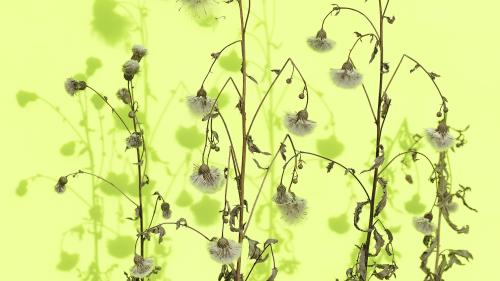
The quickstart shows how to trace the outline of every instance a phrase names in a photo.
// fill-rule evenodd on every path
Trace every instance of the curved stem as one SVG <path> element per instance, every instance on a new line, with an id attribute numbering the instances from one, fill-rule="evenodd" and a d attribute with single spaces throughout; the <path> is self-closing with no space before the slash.
<path id="1" fill-rule="evenodd" d="M 379 174 L 379 175 L 383 173 L 393 161 L 394 161 L 399 157 L 410 153 L 414 153 L 422 156 L 428 161 L 432 168 L 433 172 L 433 174 L 435 173 L 436 169 L 435 165 L 432 162 L 428 156 L 423 153 L 417 151 L 413 151 L 412 150 L 408 151 L 402 152 L 393 157 L 384 167 L 380 169 Z"/>
<path id="2" fill-rule="evenodd" d="M 172 222 L 164 222 L 166 223 L 161 223 L 145 230 L 145 232 L 147 232 L 156 227 L 164 225 L 175 225 L 180 227 L 184 227 L 189 229 L 197 233 L 208 241 L 211 241 L 211 239 L 200 231 L 195 228 L 190 226 L 186 223 Z"/>
<path id="3" fill-rule="evenodd" d="M 201 87 L 199 88 L 203 88 L 205 83 L 213 68 L 215 64 L 219 58 L 222 53 L 228 48 L 233 45 L 242 41 L 243 40 L 237 40 L 223 47 L 219 52 L 215 53 L 215 56 L 210 66 L 208 71 L 205 76 L 201 84 Z"/>
<path id="4" fill-rule="evenodd" d="M 108 180 L 102 177 L 90 172 L 82 171 L 84 170 L 79 170 L 79 171 L 72 173 L 71 173 L 66 176 L 72 176 L 74 177 L 78 175 L 79 174 L 83 174 L 91 176 L 97 178 L 110 185 L 118 191 L 127 199 L 133 204 L 136 206 L 138 206 L 139 205 L 135 202 L 118 187 L 114 184 Z"/>
<path id="5" fill-rule="evenodd" d="M 339 13 L 341 9 L 342 10 L 348 10 L 359 14 L 365 18 L 371 26 L 378 38 L 380 36 L 377 30 L 377 29 L 373 23 L 367 15 L 359 10 L 355 9 L 356 8 L 344 7 L 340 6 L 336 4 L 332 4 L 333 6 L 332 10 L 324 17 L 321 28 L 324 29 L 324 25 L 326 21 L 326 19 L 334 13 L 334 12 Z"/>
<path id="6" fill-rule="evenodd" d="M 104 96 L 97 91 L 93 88 L 91 86 L 87 85 L 87 88 L 91 89 L 94 93 L 98 95 L 111 109 L 112 111 L 117 117 L 123 125 L 126 130 L 130 133 L 131 133 L 131 131 L 124 121 L 120 115 L 115 109 L 108 101 L 107 97 Z"/>

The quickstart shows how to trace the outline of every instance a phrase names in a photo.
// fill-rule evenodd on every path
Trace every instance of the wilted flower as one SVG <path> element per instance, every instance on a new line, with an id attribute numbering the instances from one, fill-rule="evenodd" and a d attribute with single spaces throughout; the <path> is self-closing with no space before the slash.
<path id="1" fill-rule="evenodd" d="M 187 100 L 188 106 L 192 112 L 198 115 L 205 115 L 209 113 L 212 108 L 214 102 L 211 98 L 207 96 L 207 92 L 202 88 L 198 91 L 196 96 L 190 96 Z"/>
<path id="2" fill-rule="evenodd" d="M 117 91 L 117 96 L 122 102 L 126 104 L 130 104 L 131 102 L 131 96 L 129 90 L 125 88 L 122 88 Z"/>
<path id="3" fill-rule="evenodd" d="M 66 185 L 68 181 L 66 176 L 61 176 L 58 180 L 58 181 L 55 186 L 55 191 L 60 194 L 64 193 L 66 189 Z"/>
<path id="4" fill-rule="evenodd" d="M 307 39 L 307 42 L 310 47 L 314 50 L 320 52 L 324 52 L 328 51 L 332 49 L 335 43 L 331 40 L 327 38 L 326 30 L 322 29 L 317 32 L 316 36 L 311 37 Z"/>
<path id="5" fill-rule="evenodd" d="M 429 218 L 423 217 L 415 217 L 413 221 L 414 227 L 420 232 L 426 235 L 431 235 L 434 230 L 434 225 Z"/>
<path id="6" fill-rule="evenodd" d="M 122 70 L 124 74 L 124 78 L 128 81 L 132 80 L 136 73 L 137 74 L 139 70 L 139 62 L 135 60 L 131 59 L 123 63 Z"/>
<path id="7" fill-rule="evenodd" d="M 440 123 L 436 129 L 430 128 L 429 127 L 426 131 L 426 137 L 429 142 L 436 150 L 440 152 L 445 151 L 452 146 L 454 142 L 454 138 L 449 132 L 448 126 L 443 122 L 440 122 Z"/>
<path id="8" fill-rule="evenodd" d="M 166 202 L 163 202 L 161 205 L 162 215 L 165 219 L 169 219 L 171 217 L 172 213 L 172 212 L 170 208 L 170 204 Z"/>
<path id="9" fill-rule="evenodd" d="M 215 238 L 210 241 L 208 245 L 208 249 L 209 253 L 213 260 L 219 263 L 224 264 L 229 264 L 233 262 L 239 258 L 241 254 L 241 246 L 237 241 L 230 240 L 223 237 L 219 239 Z"/>
<path id="10" fill-rule="evenodd" d="M 64 84 L 66 92 L 73 97 L 78 91 L 83 90 L 87 87 L 87 85 L 85 81 L 78 81 L 74 79 L 70 78 L 67 78 Z"/>
<path id="11" fill-rule="evenodd" d="M 362 76 L 353 66 L 350 62 L 345 62 L 341 69 L 331 69 L 330 72 L 331 78 L 334 84 L 339 87 L 347 89 L 351 89 L 356 87 L 360 85 L 362 81 Z"/>
<path id="12" fill-rule="evenodd" d="M 295 114 L 291 113 L 287 114 L 284 119 L 284 124 L 287 129 L 292 133 L 301 136 L 311 133 L 314 128 L 316 124 L 314 121 L 308 120 L 308 113 L 306 110 L 302 110 Z"/>
<path id="13" fill-rule="evenodd" d="M 277 189 L 276 193 L 273 198 L 273 201 L 278 204 L 283 204 L 287 203 L 291 201 L 291 197 L 286 191 L 286 187 L 282 184 L 280 184 Z"/>
<path id="14" fill-rule="evenodd" d="M 293 195 L 289 201 L 283 204 L 278 204 L 279 209 L 280 209 L 282 216 L 283 219 L 287 222 L 292 224 L 298 222 L 305 217 L 306 214 L 307 204 L 306 200 Z"/>
<path id="15" fill-rule="evenodd" d="M 191 176 L 191 181 L 193 185 L 203 192 L 212 193 L 218 191 L 221 186 L 222 178 L 221 174 L 219 169 L 213 167 L 211 168 L 206 164 L 201 164 L 194 172 Z"/>
<path id="16" fill-rule="evenodd" d="M 132 50 L 133 54 L 131 58 L 132 60 L 136 60 L 138 62 L 147 54 L 147 50 L 144 46 L 137 44 L 132 47 Z"/>
<path id="17" fill-rule="evenodd" d="M 141 146 L 142 146 L 143 143 L 141 134 L 137 132 L 133 132 L 126 140 L 126 149 L 133 148 L 137 148 Z"/>
<path id="18" fill-rule="evenodd" d="M 143 278 L 148 276 L 152 273 L 155 268 L 154 266 L 154 262 L 152 258 L 148 258 L 144 259 L 143 257 L 139 255 L 135 255 L 134 260 L 134 264 L 135 264 L 131 269 L 131 275 L 136 278 Z"/>

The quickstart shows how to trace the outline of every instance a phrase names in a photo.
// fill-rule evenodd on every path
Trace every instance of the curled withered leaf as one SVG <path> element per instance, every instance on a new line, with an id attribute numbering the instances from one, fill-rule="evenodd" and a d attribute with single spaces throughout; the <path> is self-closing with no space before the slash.
<path id="1" fill-rule="evenodd" d="M 388 182 L 383 178 L 382 177 L 378 177 L 377 183 L 378 182 L 382 187 L 386 187 Z"/>
<path id="2" fill-rule="evenodd" d="M 182 226 L 187 226 L 187 222 L 186 219 L 182 218 L 180 218 L 176 223 L 176 229 L 178 229 Z"/>
<path id="3" fill-rule="evenodd" d="M 478 210 L 470 206 L 466 201 L 465 197 L 467 192 L 471 190 L 471 188 L 463 185 L 459 185 L 460 189 L 460 190 L 455 193 L 454 196 L 455 196 L 462 200 L 463 205 L 469 209 L 475 212 L 478 212 Z"/>
<path id="4" fill-rule="evenodd" d="M 269 169 L 268 168 L 261 166 L 257 159 L 253 158 L 252 160 L 253 160 L 257 167 L 257 168 L 265 170 Z"/>
<path id="5" fill-rule="evenodd" d="M 438 74 L 433 72 L 431 72 L 430 71 L 429 76 L 432 80 L 434 80 L 439 77 L 442 77 Z"/>
<path id="6" fill-rule="evenodd" d="M 332 161 L 333 162 L 329 162 L 326 168 L 327 169 L 327 173 L 330 173 L 334 166 L 334 162 Z"/>
<path id="7" fill-rule="evenodd" d="M 258 84 L 257 80 L 252 76 L 248 75 L 247 76 L 248 78 L 256 84 Z"/>
<path id="8" fill-rule="evenodd" d="M 435 247 L 436 249 L 437 244 L 435 239 L 433 239 L 428 248 L 424 251 L 420 257 L 421 263 L 420 267 L 422 271 L 428 275 L 431 275 L 432 273 L 430 269 L 429 269 L 427 265 L 429 257 L 431 256 L 434 251 Z"/>
<path id="9" fill-rule="evenodd" d="M 373 273 L 373 275 L 377 278 L 381 280 L 387 280 L 391 278 L 393 276 L 395 276 L 395 271 L 396 271 L 398 267 L 394 264 L 376 264 L 375 266 L 375 270 Z"/>
<path id="10" fill-rule="evenodd" d="M 262 250 L 258 246 L 259 242 L 251 239 L 250 238 L 246 236 L 245 238 L 246 238 L 249 244 L 249 258 L 252 259 L 256 260 L 256 263 L 260 263 L 265 261 L 268 257 L 268 255 L 262 256 Z"/>
<path id="11" fill-rule="evenodd" d="M 375 58 L 378 52 L 378 41 L 377 41 L 374 48 L 370 58 L 369 63 L 371 63 Z"/>
<path id="12" fill-rule="evenodd" d="M 387 93 L 384 93 L 383 100 L 382 110 L 381 114 L 382 118 L 384 118 L 385 120 L 386 117 L 391 104 L 391 100 L 388 96 Z"/>
<path id="13" fill-rule="evenodd" d="M 358 225 L 358 221 L 359 223 L 361 213 L 364 206 L 370 203 L 370 201 L 365 201 L 361 202 L 357 202 L 357 205 L 355 209 L 354 216 L 354 226 L 360 231 L 367 232 L 367 230 L 365 230 L 361 229 Z"/>
<path id="14" fill-rule="evenodd" d="M 375 244 L 375 253 L 373 254 L 369 254 L 372 256 L 377 256 L 380 252 L 382 248 L 385 244 L 385 241 L 382 236 L 377 230 L 375 227 L 373 234 L 374 234 Z"/>
<path id="15" fill-rule="evenodd" d="M 161 243 L 163 240 L 164 235 L 165 237 L 166 232 L 163 226 L 159 225 L 150 229 L 151 233 L 157 234 L 159 239 L 159 243 Z"/>
<path id="16" fill-rule="evenodd" d="M 366 280 L 367 268 L 366 269 L 367 261 L 367 250 L 364 243 L 363 243 L 359 252 L 357 267 L 359 273 L 361 277 L 361 280 Z"/>
<path id="17" fill-rule="evenodd" d="M 274 267 L 271 272 L 271 274 L 268 278 L 267 281 L 274 281 L 278 273 L 278 268 Z"/>
<path id="18" fill-rule="evenodd" d="M 405 177 L 405 179 L 409 184 L 413 184 L 413 179 L 411 175 L 409 174 L 408 173 Z"/>
<path id="19" fill-rule="evenodd" d="M 419 67 L 420 69 L 420 65 L 418 64 L 416 64 L 410 71 L 410 73 L 412 73 L 418 69 Z"/>
<path id="20" fill-rule="evenodd" d="M 254 143 L 252 136 L 249 135 L 247 138 L 247 143 L 249 151 L 253 153 L 258 153 L 266 155 L 271 155 L 270 153 L 260 150 L 258 146 Z"/>
<path id="21" fill-rule="evenodd" d="M 385 207 L 387 202 L 387 190 L 386 185 L 384 186 L 382 186 L 382 196 L 377 205 L 374 213 L 374 217 L 378 216 L 382 211 Z"/>
<path id="22" fill-rule="evenodd" d="M 469 231 L 469 225 L 465 225 L 461 227 L 459 227 L 451 221 L 450 217 L 449 216 L 449 212 L 444 208 L 440 210 L 442 210 L 442 214 L 449 226 L 459 234 L 467 234 Z"/>
<path id="23" fill-rule="evenodd" d="M 214 111 L 213 112 L 206 115 L 202 118 L 202 121 L 206 121 L 210 119 L 215 119 L 219 114 L 214 108 Z"/>
<path id="24" fill-rule="evenodd" d="M 270 238 L 266 240 L 264 244 L 264 247 L 266 247 L 270 245 L 276 244 L 279 242 L 277 241 L 279 240 Z"/>
<path id="25" fill-rule="evenodd" d="M 287 157 L 286 159 L 286 145 L 283 143 L 281 143 L 279 150 L 279 152 L 284 162 L 285 160 L 286 162 Z"/>
<path id="26" fill-rule="evenodd" d="M 388 255 L 391 256 L 393 255 L 390 245 L 391 245 L 393 240 L 393 236 L 392 232 L 388 229 L 385 229 L 386 234 L 388 239 L 387 243 L 385 247 L 385 250 Z"/>
<path id="27" fill-rule="evenodd" d="M 390 17 L 384 16 L 385 20 L 386 19 L 389 24 L 393 24 L 395 21 L 395 16 Z"/>

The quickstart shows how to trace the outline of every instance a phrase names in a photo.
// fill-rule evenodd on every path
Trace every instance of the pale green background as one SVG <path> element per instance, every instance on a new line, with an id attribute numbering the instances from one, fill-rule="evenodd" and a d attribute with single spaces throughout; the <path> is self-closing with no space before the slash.
<path id="1" fill-rule="evenodd" d="M 133 43 L 144 42 L 151 52 L 146 61 L 149 66 L 149 84 L 156 101 L 149 97 L 147 117 L 151 128 L 162 115 L 158 133 L 151 144 L 166 163 L 152 162 L 150 177 L 157 182 L 154 190 L 160 190 L 170 202 L 175 202 L 183 190 L 192 197 L 195 207 L 179 207 L 173 203 L 174 217 L 184 217 L 195 224 L 196 218 L 194 211 L 202 196 L 185 181 L 194 161 L 182 164 L 189 151 L 175 140 L 178 127 L 202 126 L 185 108 L 183 99 L 196 91 L 210 62 L 209 54 L 238 37 L 236 5 L 222 5 L 215 13 L 226 17 L 215 26 L 201 27 L 174 1 L 146 1 L 147 16 L 138 31 L 135 21 L 139 18 L 134 5 L 126 4 L 111 11 L 119 20 L 130 11 L 131 23 L 116 37 L 104 37 L 92 26 L 94 1 L 20 1 L 3 1 L 0 9 L 1 47 L 1 92 L 4 97 L 0 120 L 2 131 L 1 189 L 2 241 L 1 275 L 4 280 L 86 280 L 78 277 L 78 270 L 86 271 L 93 258 L 92 237 L 86 232 L 81 240 L 71 233 L 62 241 L 64 232 L 85 222 L 90 210 L 71 192 L 61 196 L 53 192 L 54 180 L 40 179 L 29 182 L 26 193 L 18 188 L 19 181 L 41 173 L 53 178 L 88 166 L 87 156 L 66 157 L 60 154 L 61 145 L 75 139 L 71 130 L 56 113 L 39 100 L 21 108 L 16 100 L 16 93 L 21 90 L 35 93 L 51 102 L 77 126 L 81 117 L 78 98 L 71 98 L 63 91 L 62 82 L 69 76 L 85 71 L 85 62 L 88 57 L 98 57 L 103 65 L 89 81 L 112 99 L 117 88 L 123 86 L 119 67 L 129 55 L 128 49 Z M 442 247 L 470 249 L 475 259 L 466 266 L 453 269 L 445 280 L 495 279 L 499 228 L 498 221 L 498 122 L 500 118 L 498 111 L 498 10 L 500 6 L 496 1 L 410 1 L 392 0 L 388 15 L 396 14 L 396 23 L 386 29 L 386 57 L 393 68 L 403 53 L 408 53 L 442 76 L 437 81 L 450 101 L 450 123 L 456 127 L 472 126 L 467 134 L 468 144 L 452 157 L 454 182 L 473 186 L 468 201 L 480 211 L 477 215 L 461 208 L 455 220 L 460 224 L 469 223 L 472 231 L 466 237 L 445 230 Z M 266 18 L 269 26 L 276 21 L 272 40 L 280 49 L 271 49 L 271 65 L 264 68 L 278 68 L 289 55 L 294 58 L 313 88 L 320 91 L 334 116 L 335 127 L 324 127 L 331 117 L 316 94 L 311 95 L 311 117 L 320 124 L 312 136 L 296 140 L 303 150 L 316 151 L 316 139 L 328 139 L 333 133 L 346 147 L 337 159 L 360 170 L 367 166 L 372 152 L 373 127 L 365 100 L 360 89 L 350 92 L 335 88 L 328 79 L 328 69 L 341 65 L 353 39 L 352 31 L 369 32 L 368 27 L 355 15 L 346 13 L 328 21 L 327 33 L 338 42 L 335 50 L 327 54 L 312 53 L 305 43 L 305 38 L 315 33 L 331 1 L 254 1 L 255 15 Z M 330 230 L 327 220 L 348 210 L 349 224 L 355 201 L 350 201 L 351 189 L 359 201 L 362 194 L 339 172 L 326 176 L 315 161 L 311 161 L 295 191 L 309 201 L 308 219 L 300 224 L 289 227 L 279 222 L 274 226 L 282 233 L 293 232 L 293 240 L 288 242 L 294 254 L 283 250 L 283 258 L 295 257 L 301 263 L 293 275 L 280 274 L 277 280 L 332 280 L 343 277 L 355 243 L 359 242 L 359 234 L 350 227 L 347 233 L 339 234 Z M 405 183 L 401 176 L 393 183 L 392 206 L 385 209 L 387 225 L 403 228 L 396 234 L 394 245 L 400 254 L 398 280 L 422 280 L 418 257 L 423 250 L 421 236 L 410 226 L 413 215 L 405 211 L 405 205 L 419 188 L 422 201 L 428 207 L 432 202 L 433 186 L 424 181 L 430 170 L 422 162 L 418 170 L 422 180 L 412 186 Z M 387 125 L 386 136 L 393 138 L 403 119 L 407 117 L 411 133 L 421 133 L 424 128 L 435 125 L 434 114 L 439 102 L 430 83 L 421 72 L 406 75 L 412 64 L 406 63 L 392 89 L 393 105 Z M 205 243 L 192 233 L 182 230 L 167 229 L 168 238 L 162 251 L 170 251 L 168 258 L 161 260 L 165 275 L 172 280 L 215 280 L 220 268 L 207 256 Z M 117 233 L 129 235 L 135 231 L 130 222 L 120 219 L 133 214 L 128 204 L 101 192 L 104 202 L 104 222 L 111 230 L 104 230 L 99 246 L 99 263 L 103 270 L 117 264 L 110 274 L 110 280 L 122 280 L 122 271 L 131 267 L 131 258 L 110 258 L 107 249 L 108 241 L 114 239 Z M 259 43 L 267 46 L 263 28 L 256 26 L 257 18 L 250 21 L 252 37 L 249 48 L 250 73 L 261 81 L 265 55 L 259 48 Z M 276 111 L 278 124 L 283 114 L 301 106 L 294 98 L 300 89 L 298 82 L 290 86 L 281 81 L 274 92 L 277 98 L 288 87 L 289 98 Z M 274 151 L 284 132 L 281 124 L 275 127 L 272 147 L 262 117 L 253 136 L 263 149 Z M 364 43 L 357 52 L 360 70 L 366 75 L 370 94 L 374 94 L 376 66 L 365 63 L 372 49 Z M 66 252 L 79 254 L 79 262 L 68 271 L 57 270 L 62 246 Z M 127 159 L 110 158 L 108 153 L 102 174 L 123 172 L 126 161 L 133 161 L 130 154 Z M 99 158 L 100 144 L 97 114 L 88 98 L 90 126 L 98 130 L 90 135 Z M 91 181 L 83 177 L 69 185 L 86 200 L 91 200 Z M 106 150 L 116 140 L 116 152 L 122 153 L 124 131 L 117 131 L 112 135 L 105 135 Z M 219 65 L 209 82 L 210 88 L 220 86 L 227 75 Z M 255 108 L 255 101 L 269 82 L 264 79 L 259 89 L 250 85 L 250 107 Z M 343 1 L 375 13 L 377 1 Z M 102 109 L 105 134 L 114 124 L 108 110 Z M 217 223 L 199 227 L 211 236 L 220 232 Z M 188 89 L 180 87 L 164 116 L 161 112 L 180 82 Z M 231 99 L 224 109 L 236 119 L 235 100 Z M 266 231 L 250 231 L 251 238 L 263 240 L 267 238 Z M 220 193 L 204 200 L 218 207 Z M 142 100 L 144 71 L 138 83 L 138 91 Z M 260 173 L 250 161 L 253 178 L 257 179 Z M 199 159 L 199 148 L 192 151 L 193 160 Z M 225 153 L 215 158 L 218 163 L 224 163 Z M 265 194 L 267 199 L 273 187 L 268 183 Z M 249 193 L 252 199 L 256 187 L 250 184 Z M 174 182 L 172 176 L 179 166 L 179 176 Z M 267 15 L 263 16 L 263 3 L 267 3 Z M 434 153 L 426 144 L 422 151 Z M 266 280 L 263 275 L 254 280 Z"/>

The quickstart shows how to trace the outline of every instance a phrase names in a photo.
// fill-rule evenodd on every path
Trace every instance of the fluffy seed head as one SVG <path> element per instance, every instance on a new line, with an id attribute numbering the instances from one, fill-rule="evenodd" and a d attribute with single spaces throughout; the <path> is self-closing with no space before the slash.
<path id="1" fill-rule="evenodd" d="M 194 114 L 203 116 L 209 113 L 212 108 L 214 101 L 209 97 L 207 95 L 206 91 L 202 88 L 198 91 L 196 96 L 191 96 L 187 98 L 187 103 L 189 108 Z"/>
<path id="2" fill-rule="evenodd" d="M 297 135 L 302 136 L 309 134 L 315 128 L 316 122 L 312 121 L 308 119 L 308 113 L 306 110 L 302 110 L 294 114 L 295 113 L 291 113 L 287 114 L 284 119 L 284 124 L 287 129 L 292 133 Z"/>
<path id="3" fill-rule="evenodd" d="M 141 147 L 143 143 L 141 134 L 137 132 L 133 132 L 126 140 L 126 149 L 135 148 Z"/>
<path id="4" fill-rule="evenodd" d="M 300 198 L 296 196 L 290 196 L 292 197 L 290 201 L 284 204 L 279 204 L 278 206 L 281 212 L 283 220 L 284 220 L 289 223 L 292 224 L 296 223 L 300 221 L 305 217 L 307 208 L 307 203 L 305 199 Z"/>
<path id="5" fill-rule="evenodd" d="M 206 164 L 202 164 L 196 169 L 191 176 L 191 183 L 201 191 L 207 193 L 213 193 L 219 190 L 221 186 L 222 181 L 222 177 L 221 173 L 218 169 L 214 167 L 210 167 Z"/>
<path id="6" fill-rule="evenodd" d="M 133 54 L 131 58 L 132 60 L 136 60 L 138 63 L 146 54 L 147 56 L 147 49 L 143 46 L 139 44 L 137 44 L 132 47 L 132 52 Z"/>
<path id="7" fill-rule="evenodd" d="M 442 122 L 441 122 L 436 129 L 430 128 L 426 129 L 426 137 L 428 141 L 438 152 L 442 152 L 445 151 L 452 146 L 454 142 L 454 138 L 449 132 L 449 130 L 447 126 Z"/>
<path id="8" fill-rule="evenodd" d="M 342 69 L 330 69 L 330 75 L 332 80 L 335 85 L 341 88 L 350 89 L 355 88 L 362 83 L 362 76 L 353 66 L 350 62 L 343 63 Z"/>
<path id="9" fill-rule="evenodd" d="M 417 217 L 413 219 L 413 224 L 417 231 L 418 231 L 426 235 L 431 235 L 434 230 L 434 224 L 428 218 L 424 217 Z"/>
<path id="10" fill-rule="evenodd" d="M 132 80 L 136 73 L 137 74 L 138 72 L 140 67 L 138 61 L 131 59 L 123 63 L 122 70 L 124 74 L 124 78 L 128 81 Z"/>
<path id="11" fill-rule="evenodd" d="M 74 79 L 70 78 L 66 79 L 64 84 L 66 92 L 71 96 L 74 96 L 78 91 L 83 90 L 87 87 L 87 86 L 85 81 L 78 81 Z"/>
<path id="12" fill-rule="evenodd" d="M 131 102 L 131 96 L 129 90 L 125 88 L 122 88 L 117 91 L 117 97 L 125 104 L 130 104 Z"/>
<path id="13" fill-rule="evenodd" d="M 215 238 L 210 241 L 208 245 L 208 250 L 210 255 L 212 259 L 219 263 L 224 264 L 230 264 L 239 258 L 241 254 L 241 246 L 237 241 L 230 240 L 223 237 L 219 239 Z"/>
<path id="14" fill-rule="evenodd" d="M 138 255 L 135 255 L 134 260 L 134 265 L 131 269 L 131 275 L 136 278 L 144 278 L 148 276 L 152 273 L 155 268 L 154 265 L 154 261 L 152 258 L 148 258 L 144 259 L 144 258 Z"/>
<path id="15" fill-rule="evenodd" d="M 322 29 L 317 32 L 316 36 L 310 37 L 307 40 L 308 45 L 314 50 L 318 52 L 326 52 L 332 49 L 335 43 L 331 40 L 327 38 L 326 30 Z"/>

